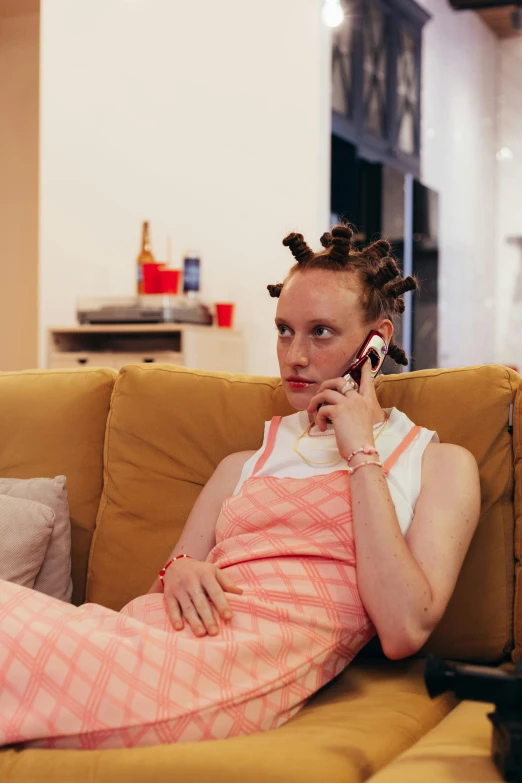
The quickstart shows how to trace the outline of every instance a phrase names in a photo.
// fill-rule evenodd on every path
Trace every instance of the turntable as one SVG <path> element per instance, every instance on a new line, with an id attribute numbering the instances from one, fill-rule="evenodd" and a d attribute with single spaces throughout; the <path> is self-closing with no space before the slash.
<path id="1" fill-rule="evenodd" d="M 124 298 L 119 297 L 84 299 L 79 300 L 77 304 L 77 317 L 79 324 L 126 324 L 183 323 L 212 325 L 212 316 L 208 307 L 196 299 L 182 296 L 161 294 L 148 294 L 146 295 Z"/>

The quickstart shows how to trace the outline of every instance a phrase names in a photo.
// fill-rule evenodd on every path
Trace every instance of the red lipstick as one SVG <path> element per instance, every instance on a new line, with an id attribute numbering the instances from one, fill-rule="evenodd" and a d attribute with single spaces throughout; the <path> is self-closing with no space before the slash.
<path id="1" fill-rule="evenodd" d="M 296 390 L 300 390 L 309 388 L 310 386 L 314 384 L 314 381 L 298 376 L 291 376 L 285 379 L 289 385 L 291 389 Z"/>

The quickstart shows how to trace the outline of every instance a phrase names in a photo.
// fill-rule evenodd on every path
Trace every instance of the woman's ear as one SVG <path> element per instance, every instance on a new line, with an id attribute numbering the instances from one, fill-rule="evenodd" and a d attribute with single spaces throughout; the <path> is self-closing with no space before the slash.
<path id="1" fill-rule="evenodd" d="M 389 346 L 393 336 L 394 329 L 392 321 L 389 319 L 382 319 L 378 324 L 376 328 L 382 335 L 386 341 Z"/>

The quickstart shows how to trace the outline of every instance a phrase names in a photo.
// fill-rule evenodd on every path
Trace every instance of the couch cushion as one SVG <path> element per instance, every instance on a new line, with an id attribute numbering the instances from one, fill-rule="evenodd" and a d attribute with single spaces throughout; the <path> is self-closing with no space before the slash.
<path id="1" fill-rule="evenodd" d="M 79 370 L 31 371 L 0 374 L 0 477 L 22 478 L 66 476 L 72 532 L 72 556 L 73 600 L 77 603 L 83 601 L 88 554 L 102 487 L 103 443 L 111 393 L 116 373 L 111 370 Z"/>
<path id="2" fill-rule="evenodd" d="M 140 749 L 85 751 L 26 750 L 21 753 L 11 750 L 0 752 L 0 779 L 15 783 L 39 783 L 45 781 L 56 783 L 112 783 L 123 780 L 127 783 L 141 783 L 158 780 L 189 781 L 193 783 L 215 783 L 220 780 L 229 783 L 319 783 L 361 783 L 412 745 L 445 717 L 455 704 L 454 697 L 448 693 L 430 701 L 423 683 L 423 661 L 410 659 L 405 661 L 355 662 L 339 677 L 319 692 L 299 714 L 277 730 L 229 740 L 159 746 Z"/>
<path id="3" fill-rule="evenodd" d="M 480 472 L 482 496 L 482 509 L 480 521 L 457 582 L 456 588 L 443 618 L 420 654 L 430 651 L 448 658 L 487 662 L 499 661 L 513 649 L 514 549 L 513 472 L 512 437 L 508 431 L 509 406 L 513 403 L 521 376 L 506 368 L 493 365 L 445 370 L 430 370 L 381 378 L 376 386 L 379 400 L 383 406 L 394 405 L 407 414 L 416 423 L 438 431 L 441 441 L 458 444 L 470 450 L 477 460 Z"/>
<path id="4" fill-rule="evenodd" d="M 370 783 L 453 783 L 462 783 L 466 781 L 489 783 L 501 782 L 503 778 L 493 762 L 491 752 L 492 725 L 486 715 L 494 710 L 491 704 L 471 702 L 462 702 L 439 724 L 425 735 L 421 740 L 370 779 Z"/>
<path id="5" fill-rule="evenodd" d="M 264 421 L 277 413 L 286 414 L 292 411 L 277 379 L 196 371 L 168 365 L 138 366 L 124 367 L 116 381 L 107 428 L 104 486 L 90 560 L 87 591 L 87 599 L 118 610 L 131 599 L 147 591 L 177 540 L 198 494 L 222 458 L 235 451 L 258 448 L 262 441 Z"/>

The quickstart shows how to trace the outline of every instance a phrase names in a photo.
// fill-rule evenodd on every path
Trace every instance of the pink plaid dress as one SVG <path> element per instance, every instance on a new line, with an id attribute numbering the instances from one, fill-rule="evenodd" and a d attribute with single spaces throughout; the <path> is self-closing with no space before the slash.
<path id="1" fill-rule="evenodd" d="M 216 528 L 216 544 L 207 559 L 225 570 L 244 591 L 242 595 L 227 595 L 234 613 L 230 622 L 219 621 L 219 636 L 196 638 L 188 627 L 178 633 L 172 628 L 161 593 L 139 597 L 118 612 L 90 603 L 78 608 L 8 582 L 0 581 L 0 745 L 23 743 L 32 747 L 101 749 L 225 738 L 276 728 L 297 712 L 311 695 L 341 672 L 376 632 L 362 604 L 357 585 L 349 480 L 346 469 L 305 479 L 256 477 L 274 445 L 280 417 L 273 419 L 264 451 L 238 495 L 225 500 Z M 420 430 L 415 426 L 385 463 L 386 475 Z"/>

